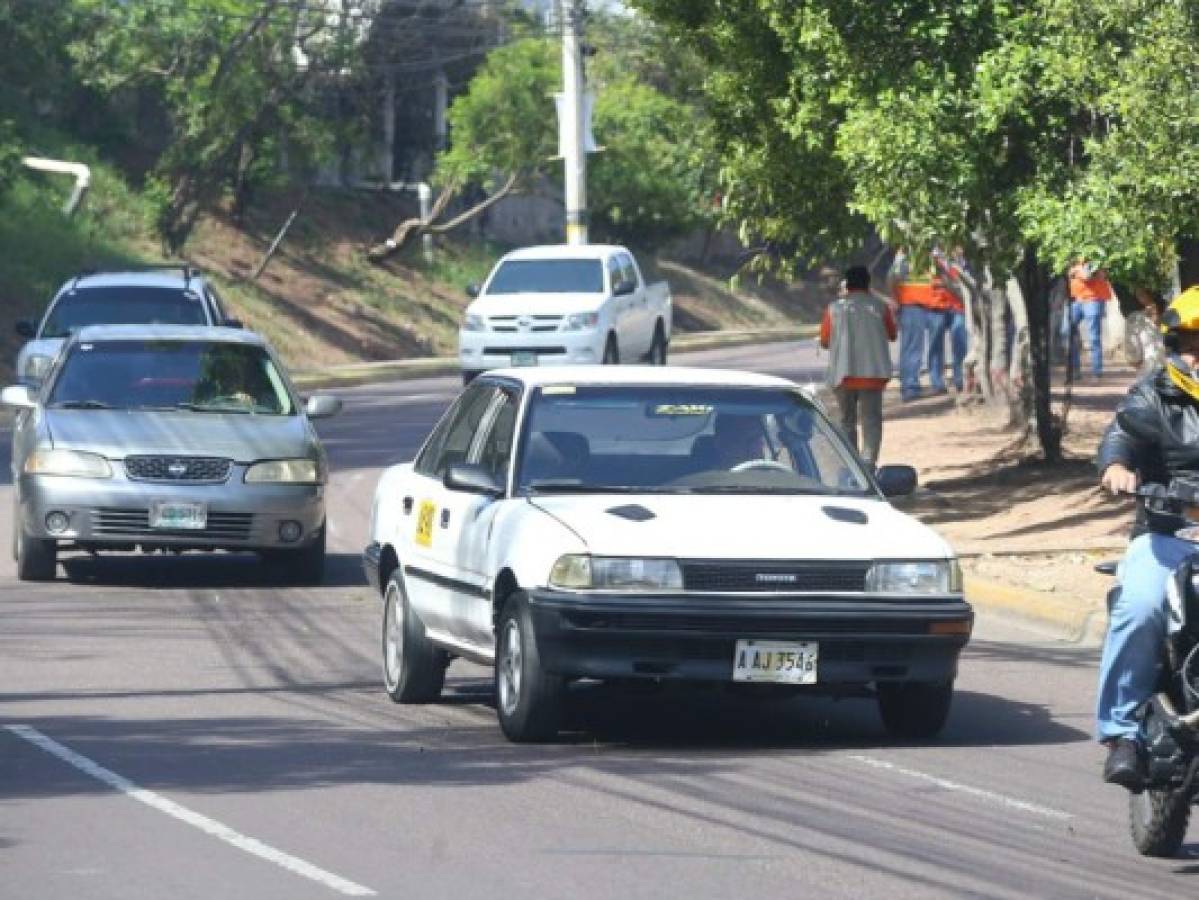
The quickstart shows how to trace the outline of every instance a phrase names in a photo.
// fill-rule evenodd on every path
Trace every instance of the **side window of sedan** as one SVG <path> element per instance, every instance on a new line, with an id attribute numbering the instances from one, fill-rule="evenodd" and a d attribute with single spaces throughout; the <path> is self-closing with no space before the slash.
<path id="1" fill-rule="evenodd" d="M 469 388 L 460 398 L 455 408 L 444 422 L 444 429 L 440 426 L 416 465 L 417 472 L 440 480 L 451 465 L 466 461 L 473 441 L 496 390 L 494 385 L 476 384 Z"/>
<path id="2" fill-rule="evenodd" d="M 492 423 L 481 448 L 479 464 L 491 472 L 500 484 L 506 486 L 508 470 L 511 455 L 517 409 L 517 397 L 504 389 L 498 402 L 498 408 L 492 418 Z"/>

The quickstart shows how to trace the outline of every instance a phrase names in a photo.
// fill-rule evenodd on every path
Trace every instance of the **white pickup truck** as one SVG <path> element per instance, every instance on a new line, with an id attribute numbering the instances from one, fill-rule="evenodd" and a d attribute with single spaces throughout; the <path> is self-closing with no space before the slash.
<path id="1" fill-rule="evenodd" d="M 584 364 L 646 361 L 654 365 L 666 364 L 672 321 L 672 302 L 667 282 L 646 283 L 631 252 L 618 245 L 551 245 L 523 248 L 502 256 L 481 288 L 472 285 L 468 290 L 475 299 L 467 308 L 459 334 L 459 354 L 464 384 L 488 369 L 513 366 Z"/>

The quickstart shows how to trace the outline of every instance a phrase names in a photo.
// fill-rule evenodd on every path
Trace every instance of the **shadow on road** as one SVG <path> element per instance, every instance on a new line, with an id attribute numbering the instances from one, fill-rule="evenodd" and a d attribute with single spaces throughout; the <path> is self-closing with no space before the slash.
<path id="1" fill-rule="evenodd" d="M 66 556 L 60 559 L 68 580 L 77 584 L 146 588 L 227 588 L 288 586 L 292 584 L 285 567 L 265 563 L 252 553 L 133 554 Z M 345 587 L 366 586 L 359 554 L 328 553 L 322 587 Z"/>

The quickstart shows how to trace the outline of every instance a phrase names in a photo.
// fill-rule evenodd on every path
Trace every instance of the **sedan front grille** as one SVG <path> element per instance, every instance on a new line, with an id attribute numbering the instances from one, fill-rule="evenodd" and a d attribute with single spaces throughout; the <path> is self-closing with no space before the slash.
<path id="1" fill-rule="evenodd" d="M 92 511 L 91 531 L 95 536 L 152 538 L 157 537 L 191 537 L 206 540 L 248 541 L 251 537 L 254 517 L 252 513 L 207 512 L 207 526 L 203 529 L 168 530 L 150 527 L 148 509 L 100 508 Z"/>
<path id="2" fill-rule="evenodd" d="M 822 561 L 789 562 L 774 560 L 752 561 L 686 561 L 682 562 L 684 589 L 688 591 L 723 593 L 733 592 L 818 593 L 861 593 L 865 591 L 866 575 L 870 564 L 859 562 Z"/>
<path id="3" fill-rule="evenodd" d="M 232 460 L 222 458 L 182 456 L 145 455 L 147 456 L 128 456 L 125 460 L 125 467 L 128 477 L 135 480 L 166 482 L 217 483 L 226 481 L 232 467 Z"/>

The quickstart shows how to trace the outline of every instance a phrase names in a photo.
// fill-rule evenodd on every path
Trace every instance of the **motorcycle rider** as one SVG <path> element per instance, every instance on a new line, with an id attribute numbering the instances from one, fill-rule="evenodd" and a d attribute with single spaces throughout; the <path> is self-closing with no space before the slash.
<path id="1" fill-rule="evenodd" d="M 1097 706 L 1098 739 L 1110 748 L 1104 768 L 1104 780 L 1139 793 L 1145 779 L 1145 761 L 1136 709 L 1154 693 L 1166 625 L 1166 583 L 1173 570 L 1197 548 L 1173 535 L 1186 521 L 1178 516 L 1147 512 L 1140 508 L 1132 539 L 1120 567 L 1120 588 L 1114 601 L 1100 666 Z M 1167 356 L 1164 364 L 1136 382 L 1122 401 L 1101 442 L 1097 460 L 1102 485 L 1114 494 L 1135 491 L 1142 482 L 1168 483 L 1176 475 L 1199 475 L 1199 328 L 1199 286 L 1192 286 L 1174 298 L 1161 318 Z"/>

